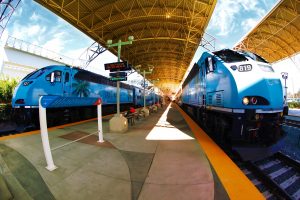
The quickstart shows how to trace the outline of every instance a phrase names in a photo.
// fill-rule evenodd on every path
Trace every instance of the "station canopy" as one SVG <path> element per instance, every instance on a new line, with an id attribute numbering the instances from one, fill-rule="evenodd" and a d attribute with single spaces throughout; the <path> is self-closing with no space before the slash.
<path id="1" fill-rule="evenodd" d="M 234 48 L 237 49 L 250 50 L 248 51 L 254 52 L 260 55 L 271 63 L 276 62 L 299 53 L 300 49 L 300 0 L 281 0 L 262 20 L 259 24 L 238 43 Z"/>
<path id="2" fill-rule="evenodd" d="M 112 40 L 114 44 L 120 39 L 127 42 L 129 36 L 134 36 L 134 40 L 132 45 L 122 46 L 121 55 L 121 60 L 127 60 L 135 68 L 139 67 L 140 71 L 148 71 L 153 68 L 152 74 L 146 74 L 147 79 L 155 83 L 166 95 L 175 92 L 181 82 L 188 67 L 199 45 L 216 4 L 216 0 L 34 0 L 64 19 L 90 37 L 101 45 L 107 47 L 107 40 Z M 109 50 L 117 56 L 117 48 L 109 48 Z"/>

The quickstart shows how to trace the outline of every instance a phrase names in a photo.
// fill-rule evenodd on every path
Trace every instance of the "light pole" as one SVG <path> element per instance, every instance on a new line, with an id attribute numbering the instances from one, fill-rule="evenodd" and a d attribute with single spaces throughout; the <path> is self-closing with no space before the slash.
<path id="1" fill-rule="evenodd" d="M 288 111 L 287 96 L 287 88 L 286 81 L 288 77 L 288 73 L 286 72 L 282 72 L 281 74 L 283 79 L 285 80 L 285 91 L 284 102 L 284 106 L 283 113 L 284 115 L 288 115 Z"/>
<path id="2" fill-rule="evenodd" d="M 155 88 L 154 84 L 158 82 L 160 80 L 158 79 L 154 80 L 152 80 L 153 87 L 154 95 L 154 105 L 156 100 L 155 97 Z M 159 103 L 159 102 L 158 101 L 158 103 Z"/>
<path id="3" fill-rule="evenodd" d="M 288 73 L 286 72 L 281 72 L 282 78 L 284 79 L 285 83 L 285 100 L 284 98 L 285 102 L 285 106 L 287 102 L 286 103 L 287 97 L 287 88 L 286 81 L 288 77 Z"/>
<path id="4" fill-rule="evenodd" d="M 144 73 L 143 74 L 143 88 L 144 102 L 144 106 L 142 110 L 143 112 L 144 110 L 145 116 L 148 116 L 149 115 L 149 111 L 146 107 L 146 99 L 145 90 L 146 74 L 151 74 L 153 70 L 154 67 L 151 64 L 148 69 L 149 70 L 145 70 L 145 69 L 142 71 L 139 69 L 136 70 L 136 71 Z"/>
<path id="5" fill-rule="evenodd" d="M 117 114 L 109 120 L 109 128 L 111 132 L 118 132 L 122 133 L 127 131 L 128 129 L 128 120 L 124 116 L 120 115 L 120 84 L 118 80 L 117 83 L 117 92 L 116 90 L 117 96 Z M 128 41 L 124 42 L 122 42 L 119 38 L 118 42 L 113 44 L 111 39 L 107 41 L 107 45 L 110 49 L 110 47 L 118 47 L 118 62 L 120 62 L 121 52 L 121 46 L 124 45 L 132 44 L 133 38 L 134 40 L 133 36 L 129 36 L 128 39 Z M 119 73 L 120 69 L 118 69 L 117 73 Z"/>
<path id="6" fill-rule="evenodd" d="M 146 74 L 151 74 L 153 69 L 154 68 L 150 68 L 150 66 L 148 71 L 144 70 L 143 72 L 144 82 L 143 86 L 145 87 L 143 87 L 144 91 L 144 109 L 146 106 L 146 93 L 145 89 L 146 85 Z"/>
<path id="7" fill-rule="evenodd" d="M 133 36 L 129 36 L 128 39 L 128 41 L 124 42 L 122 42 L 119 38 L 118 42 L 113 44 L 111 39 L 107 41 L 108 48 L 117 46 L 118 48 L 118 62 L 120 62 L 121 50 L 121 46 L 124 45 L 132 44 L 132 42 L 134 39 L 134 37 Z M 116 90 L 117 94 L 117 117 L 121 116 L 120 115 L 120 81 L 117 81 L 117 92 Z"/>

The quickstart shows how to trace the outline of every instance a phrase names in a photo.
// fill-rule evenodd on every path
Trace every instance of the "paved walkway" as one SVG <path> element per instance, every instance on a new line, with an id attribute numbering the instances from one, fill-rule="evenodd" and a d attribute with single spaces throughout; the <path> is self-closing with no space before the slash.
<path id="1" fill-rule="evenodd" d="M 221 198 L 215 198 L 214 178 L 208 161 L 200 146 L 194 138 L 193 134 L 180 114 L 176 109 L 171 107 L 165 110 L 159 109 L 157 113 L 152 114 L 147 118 L 136 122 L 134 126 L 129 126 L 129 131 L 123 134 L 109 132 L 108 125 L 108 119 L 104 120 L 103 124 L 105 144 L 97 143 L 97 135 L 93 135 L 83 140 L 52 151 L 54 162 L 58 168 L 50 173 L 45 168 L 46 164 L 42 148 L 41 138 L 39 134 L 32 135 L 6 140 L 0 142 L 0 159 L 2 175 L 0 179 L 0 188 L 9 195 L 23 199 L 56 199 L 60 200 L 79 199 L 114 199 L 118 200 L 145 199 L 189 199 L 226 199 L 226 194 Z M 50 145 L 54 148 L 73 140 L 97 131 L 97 120 L 86 123 L 63 127 L 49 131 Z M 7 164 L 3 167 L 2 163 Z"/>

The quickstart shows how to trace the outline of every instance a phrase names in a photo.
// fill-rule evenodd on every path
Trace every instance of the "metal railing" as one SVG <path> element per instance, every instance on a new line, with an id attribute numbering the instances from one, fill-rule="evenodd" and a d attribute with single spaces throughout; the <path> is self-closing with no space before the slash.
<path id="1" fill-rule="evenodd" d="M 77 66 L 79 67 L 83 65 L 86 61 L 79 59 L 73 59 L 63 55 L 50 50 L 48 50 L 40 46 L 32 44 L 28 42 L 9 36 L 6 42 L 5 46 L 16 49 L 26 52 L 52 60 L 68 65 L 73 66 Z"/>

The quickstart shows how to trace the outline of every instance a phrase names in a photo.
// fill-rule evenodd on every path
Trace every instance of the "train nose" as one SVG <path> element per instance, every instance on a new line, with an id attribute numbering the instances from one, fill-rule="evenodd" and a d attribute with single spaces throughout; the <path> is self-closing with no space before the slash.
<path id="1" fill-rule="evenodd" d="M 248 86 L 246 86 L 241 90 L 240 91 L 240 99 L 242 106 L 257 108 L 258 106 L 262 106 L 262 108 L 274 108 L 278 109 L 282 107 L 283 103 L 283 94 L 282 87 L 281 83 L 279 79 L 271 78 L 261 78 L 259 81 L 250 83 L 250 81 L 248 82 Z"/>
<path id="2" fill-rule="evenodd" d="M 269 79 L 265 80 L 266 84 L 265 84 L 266 86 L 264 90 L 265 90 L 262 94 L 266 95 L 265 96 L 265 98 L 267 98 L 272 106 L 273 107 L 277 107 L 279 108 L 283 106 L 283 92 L 281 83 L 279 79 Z"/>
<path id="3" fill-rule="evenodd" d="M 19 83 L 21 84 L 15 88 L 15 90 L 12 100 L 12 106 L 14 107 L 23 106 L 28 102 L 26 101 L 28 94 L 27 96 L 28 92 L 28 91 L 30 87 L 26 85 L 27 86 L 23 86 L 23 83 Z"/>
<path id="4" fill-rule="evenodd" d="M 247 106 L 248 105 L 270 105 L 270 102 L 267 100 L 269 99 L 262 96 L 244 96 L 242 100 L 242 103 Z"/>

